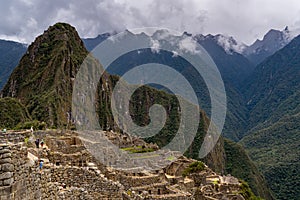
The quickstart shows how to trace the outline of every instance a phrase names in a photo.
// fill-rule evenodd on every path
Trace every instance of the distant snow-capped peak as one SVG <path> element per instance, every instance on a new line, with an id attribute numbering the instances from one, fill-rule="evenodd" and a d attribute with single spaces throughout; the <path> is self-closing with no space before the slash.
<path id="1" fill-rule="evenodd" d="M 225 53 L 232 54 L 234 52 L 238 53 L 242 53 L 243 51 L 246 47 L 246 45 L 242 43 L 237 42 L 234 38 L 230 36 L 227 36 L 219 34 L 215 36 L 218 44 L 227 52 Z"/>
<path id="2" fill-rule="evenodd" d="M 221 47 L 222 47 L 227 54 L 233 54 L 234 52 L 238 53 L 242 53 L 247 46 L 244 44 L 236 41 L 232 36 L 222 35 L 223 34 L 213 35 L 210 34 L 206 35 L 198 34 L 195 36 L 196 40 L 201 41 L 209 39 L 213 40 Z"/>
<path id="3" fill-rule="evenodd" d="M 254 43 L 247 48 L 244 53 L 246 54 L 246 55 L 259 53 L 263 51 L 272 53 L 278 50 L 283 47 L 291 41 L 294 37 L 289 30 L 287 26 L 283 31 L 272 29 L 265 34 L 262 40 L 257 39 Z"/>

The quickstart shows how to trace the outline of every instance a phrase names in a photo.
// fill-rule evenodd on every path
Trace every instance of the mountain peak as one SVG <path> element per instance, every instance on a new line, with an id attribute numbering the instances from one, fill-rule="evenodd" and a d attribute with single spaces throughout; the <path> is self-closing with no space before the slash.
<path id="1" fill-rule="evenodd" d="M 187 32 L 186 30 L 183 34 L 183 35 L 190 36 L 191 38 L 192 34 Z"/>
<path id="2" fill-rule="evenodd" d="M 226 53 L 231 54 L 234 52 L 239 53 L 241 53 L 245 47 L 246 46 L 242 43 L 238 43 L 232 36 L 227 36 L 219 34 L 217 36 L 216 34 L 217 41 L 219 45 L 223 47 L 226 52 Z"/>
<path id="3" fill-rule="evenodd" d="M 226 53 L 231 55 L 232 54 L 235 52 L 237 53 L 241 53 L 245 47 L 245 44 L 237 42 L 232 36 L 228 36 L 221 34 L 214 35 L 210 34 L 206 35 L 198 34 L 195 37 L 195 39 L 199 41 L 210 40 L 215 41 L 219 46 L 223 48 Z"/>
<path id="4" fill-rule="evenodd" d="M 48 122 L 52 126 L 59 126 L 63 124 L 67 124 L 67 112 L 71 110 L 70 100 L 72 96 L 72 88 L 73 80 L 81 64 L 87 55 L 88 53 L 83 44 L 75 28 L 65 23 L 58 23 L 49 27 L 42 35 L 38 36 L 32 44 L 28 48 L 25 54 L 20 61 L 19 65 L 15 69 L 1 92 L 3 97 L 14 97 L 20 100 L 24 105 L 28 105 L 28 110 L 35 119 Z M 57 112 L 62 110 L 65 112 Z"/>
<path id="5" fill-rule="evenodd" d="M 72 26 L 69 24 L 63 22 L 59 22 L 49 27 L 48 30 L 50 31 L 54 29 L 63 30 L 69 30 L 76 31 L 76 29 Z"/>
<path id="6" fill-rule="evenodd" d="M 262 40 L 257 39 L 255 42 L 244 50 L 243 53 L 249 60 L 255 64 L 257 64 L 264 60 L 267 57 L 271 55 L 286 45 L 291 41 L 292 37 L 288 28 L 288 26 L 286 26 L 282 31 L 274 29 L 269 30 L 264 36 Z"/>
<path id="7" fill-rule="evenodd" d="M 59 22 L 59 23 L 54 24 L 54 25 L 49 27 L 48 29 L 44 31 L 45 32 L 34 41 L 37 42 L 40 37 L 43 40 L 48 40 L 49 38 L 53 40 L 64 41 L 75 38 L 77 41 L 81 41 L 81 40 L 75 28 L 72 26 L 66 23 Z"/>

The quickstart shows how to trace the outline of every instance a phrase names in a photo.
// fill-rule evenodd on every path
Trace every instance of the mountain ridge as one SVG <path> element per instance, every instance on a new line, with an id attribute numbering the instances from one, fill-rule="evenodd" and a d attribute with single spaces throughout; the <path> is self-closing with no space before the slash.
<path id="1" fill-rule="evenodd" d="M 13 70 L 17 65 L 22 56 L 25 52 L 27 47 L 23 44 L 17 42 L 6 40 L 1 40 L 0 38 L 0 90 L 3 88 Z"/>
<path id="2" fill-rule="evenodd" d="M 76 72 L 86 56 L 88 52 L 85 48 L 74 27 L 63 23 L 59 23 L 50 27 L 43 35 L 38 37 L 34 43 L 29 46 L 28 53 L 21 59 L 20 64 L 13 72 L 8 82 L 2 91 L 2 96 L 14 97 L 22 102 L 26 107 L 32 118 L 37 120 L 44 121 L 51 127 L 66 128 L 72 128 L 72 121 L 77 119 L 70 113 L 71 105 L 72 82 L 76 75 Z M 139 104 L 139 101 L 133 101 L 132 107 L 133 111 L 139 111 L 135 119 L 142 124 L 147 124 L 147 117 L 140 120 L 139 116 L 143 116 L 149 112 L 150 103 L 154 103 L 151 97 L 158 97 L 157 102 L 165 102 L 165 106 L 170 110 L 169 117 L 173 111 L 175 115 L 169 118 L 168 125 L 171 129 L 164 130 L 165 137 L 166 141 L 174 136 L 174 130 L 178 124 L 177 116 L 178 118 L 178 109 L 173 96 L 163 91 L 158 91 L 146 86 L 136 97 L 147 97 L 148 104 Z M 115 129 L 112 113 L 108 105 L 112 89 L 118 80 L 118 76 L 113 76 L 105 74 L 101 77 L 98 91 L 97 102 L 99 121 L 102 127 L 108 130 Z M 225 170 L 224 152 L 224 148 L 221 137 L 214 149 L 210 154 L 207 159 L 209 165 L 220 171 Z M 267 191 L 267 187 L 264 182 L 256 180 L 263 180 L 255 176 L 262 177 L 255 167 L 254 174 L 243 174 L 244 178 L 252 180 L 251 187 L 260 195 L 268 199 L 272 199 L 271 194 Z M 208 125 L 202 116 L 203 127 L 198 130 L 199 143 L 203 135 L 204 128 Z M 195 146 L 190 152 L 197 151 Z M 104 90 L 100 89 L 104 85 Z M 200 145 L 195 145 L 198 149 Z M 238 170 L 239 166 L 234 166 Z M 170 102 L 174 103 L 171 106 Z"/>
<path id="3" fill-rule="evenodd" d="M 296 182 L 300 182 L 299 171 L 299 154 L 300 150 L 299 137 L 300 108 L 299 104 L 300 94 L 299 90 L 300 84 L 300 59 L 300 36 L 296 36 L 291 42 L 271 56 L 266 59 L 256 67 L 255 71 L 251 77 L 246 81 L 243 92 L 247 99 L 248 107 L 250 111 L 249 118 L 248 131 L 244 138 L 241 140 L 241 144 L 247 149 L 252 159 L 257 162 L 260 169 L 265 175 L 267 180 L 278 199 L 299 199 L 299 195 L 296 191 L 300 190 L 297 185 L 292 185 L 290 181 Z"/>
<path id="4" fill-rule="evenodd" d="M 244 49 L 243 53 L 252 63 L 256 65 L 260 63 L 266 58 L 282 48 L 290 42 L 293 38 L 293 37 L 290 33 L 290 32 L 287 26 L 285 29 L 281 31 L 273 29 L 269 30 L 264 36 L 262 40 L 257 39 L 252 45 L 248 46 Z"/>

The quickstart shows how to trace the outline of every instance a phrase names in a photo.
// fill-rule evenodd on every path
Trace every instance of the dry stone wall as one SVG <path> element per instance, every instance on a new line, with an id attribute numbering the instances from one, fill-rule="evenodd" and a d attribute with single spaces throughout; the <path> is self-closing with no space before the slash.
<path id="1" fill-rule="evenodd" d="M 1 200 L 12 199 L 16 200 L 37 199 L 43 195 L 45 187 L 49 174 L 42 175 L 39 171 L 37 164 L 28 162 L 30 161 L 27 158 L 27 148 L 23 146 L 23 143 L 16 144 L 0 144 L 1 154 L 0 159 L 1 167 L 0 178 L 1 176 L 0 198 Z"/>
<path id="2" fill-rule="evenodd" d="M 89 170 L 85 168 L 65 166 L 60 166 L 58 167 L 52 164 L 44 165 L 42 170 L 39 169 L 38 162 L 27 159 L 28 150 L 24 143 L 17 144 L 0 144 L 0 200 L 18 200 L 49 199 L 49 200 L 58 199 L 122 199 L 123 186 L 119 184 L 107 179 L 102 175 L 94 171 Z"/>
<path id="3" fill-rule="evenodd" d="M 80 188 L 84 191 L 88 192 L 89 194 L 93 194 L 94 199 L 108 198 L 111 199 L 122 199 L 122 193 L 124 189 L 122 185 L 114 182 L 106 178 L 101 174 L 94 171 L 78 167 L 62 166 L 58 167 L 51 168 L 51 181 L 56 182 L 69 188 Z"/>

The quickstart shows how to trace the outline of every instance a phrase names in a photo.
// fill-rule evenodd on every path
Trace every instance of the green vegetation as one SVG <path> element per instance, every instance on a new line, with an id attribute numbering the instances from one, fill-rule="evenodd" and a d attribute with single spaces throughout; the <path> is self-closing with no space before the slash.
<path id="1" fill-rule="evenodd" d="M 260 196 L 266 199 L 271 199 L 273 198 L 271 193 L 270 192 L 268 187 L 266 187 L 266 182 L 264 178 L 247 154 L 242 146 L 233 142 L 229 140 L 225 139 L 224 141 L 224 145 L 226 154 L 226 163 L 227 161 L 226 167 L 225 174 L 230 174 L 243 180 L 247 181 L 250 185 L 252 190 L 255 194 Z"/>
<path id="2" fill-rule="evenodd" d="M 166 123 L 164 127 L 157 136 L 151 137 L 146 139 L 147 142 L 151 142 L 155 143 L 160 147 L 164 146 L 169 143 L 173 139 L 174 135 L 178 129 L 179 125 L 180 115 L 178 111 L 179 104 L 177 99 L 174 95 L 170 95 L 163 91 L 158 91 L 153 88 L 144 86 L 137 89 L 133 95 L 130 102 L 130 110 L 132 114 L 132 118 L 134 122 L 141 126 L 149 125 L 150 119 L 148 113 L 149 113 L 149 109 L 152 105 L 157 104 L 164 106 L 167 111 L 167 118 Z M 141 105 L 140 102 L 144 102 Z"/>
<path id="3" fill-rule="evenodd" d="M 221 74 L 225 85 L 227 100 L 227 111 L 225 124 L 222 132 L 225 137 L 230 139 L 234 141 L 239 141 L 242 137 L 245 132 L 245 128 L 247 125 L 247 108 L 246 108 L 243 95 L 240 94 L 240 89 L 243 84 L 244 86 L 243 80 L 247 77 L 254 71 L 255 66 L 248 61 L 245 57 L 237 53 L 228 54 L 216 41 L 218 40 L 214 36 L 210 36 L 205 39 L 200 39 L 199 42 L 205 49 L 213 59 Z"/>
<path id="4" fill-rule="evenodd" d="M 243 79 L 251 73 L 254 67 L 246 58 L 239 54 L 227 54 L 221 46 L 217 44 L 216 39 L 211 37 L 208 37 L 203 40 L 199 40 L 198 42 L 205 47 L 209 54 L 211 55 L 220 71 L 225 84 L 227 96 L 227 114 L 225 126 L 222 133 L 227 137 L 235 141 L 238 141 L 244 133 L 244 127 L 247 125 L 246 120 L 246 115 L 247 109 L 242 96 L 238 91 L 237 87 Z M 184 59 L 179 56 L 175 57 L 169 52 L 161 50 L 159 54 L 152 52 L 150 48 L 139 52 L 139 56 L 136 56 L 137 52 L 133 51 L 117 59 L 108 69 L 110 74 L 122 75 L 133 67 L 148 63 L 158 63 L 169 66 L 175 69 L 189 81 L 198 97 L 200 108 L 205 111 L 209 117 L 211 113 L 211 101 L 207 86 L 200 74 Z M 156 85 L 156 88 L 161 89 L 161 87 Z"/>
<path id="5" fill-rule="evenodd" d="M 170 156 L 165 159 L 171 161 L 177 160 L 176 159 L 176 157 L 174 156 Z"/>
<path id="6" fill-rule="evenodd" d="M 28 51 L 10 77 L 2 92 L 2 96 L 15 96 L 18 100 L 13 100 L 16 104 L 20 100 L 19 110 L 24 110 L 24 112 L 20 112 L 22 117 L 18 119 L 8 116 L 5 118 L 12 127 L 24 128 L 33 125 L 42 128 L 45 126 L 41 122 L 45 122 L 48 127 L 66 128 L 71 129 L 72 125 L 68 117 L 71 111 L 71 104 L 73 84 L 72 80 L 88 53 L 74 28 L 67 24 L 59 23 L 50 28 L 42 35 L 37 38 L 33 44 L 29 46 Z M 152 88 L 148 86 L 144 86 L 137 89 L 131 97 L 129 107 L 130 114 L 134 122 L 140 126 L 144 126 L 148 125 L 150 121 L 149 112 L 150 107 L 155 104 L 159 104 L 165 108 L 167 116 L 165 125 L 159 134 L 146 139 L 146 142 L 151 142 L 155 143 L 161 147 L 166 145 L 173 139 L 179 128 L 181 115 L 179 103 L 176 96 L 163 91 Z M 105 130 L 113 130 L 121 132 L 122 127 L 118 127 L 113 117 L 110 104 L 112 91 L 119 78 L 108 74 L 104 73 L 100 80 L 98 87 L 98 91 L 96 107 L 100 125 Z M 243 151 L 235 151 L 232 145 L 227 145 L 225 153 L 223 137 L 221 137 L 215 147 L 203 161 L 210 167 L 218 172 L 224 172 L 226 165 L 228 170 L 233 172 L 241 165 L 250 165 L 251 159 L 246 163 L 241 159 L 238 163 L 232 157 L 245 156 L 245 154 L 238 155 Z M 194 140 L 191 145 L 185 153 L 187 156 L 198 159 L 198 154 L 207 128 L 210 122 L 204 111 L 200 110 L 197 106 L 191 104 L 191 109 L 199 111 L 200 115 L 200 120 L 198 130 Z M 261 190 L 256 190 L 259 194 L 264 193 L 268 194 L 265 188 L 264 182 L 256 181 L 248 182 L 252 188 L 264 188 Z M 250 170 L 237 175 L 241 178 L 249 173 L 260 181 L 259 173 L 254 173 Z M 136 153 L 143 151 L 150 151 L 151 149 L 138 148 L 127 150 Z M 10 112 L 8 115 L 19 116 L 19 113 Z M 11 110 L 16 111 L 15 107 L 11 107 Z M 96 74 L 92 71 L 88 74 Z M 85 70 L 92 70 L 89 67 Z M 117 100 L 122 101 L 119 97 Z M 245 170 L 249 168 L 241 168 Z"/>
<path id="7" fill-rule="evenodd" d="M 32 126 L 34 130 L 45 130 L 46 128 L 46 123 L 44 122 L 40 122 L 37 120 L 32 120 L 34 121 L 29 121 L 17 124 L 18 125 L 14 127 L 15 130 L 30 129 Z"/>
<path id="8" fill-rule="evenodd" d="M 30 120 L 30 117 L 26 109 L 18 100 L 11 98 L 0 98 L 0 128 L 2 129 L 7 128 L 5 129 L 10 129 L 14 128 L 17 124 L 22 123 L 23 123 Z"/>
<path id="9" fill-rule="evenodd" d="M 187 176 L 192 173 L 196 173 L 201 171 L 205 169 L 205 167 L 204 163 L 201 162 L 201 161 L 197 161 L 192 163 L 183 171 L 183 174 L 182 174 L 184 177 Z"/>
<path id="10" fill-rule="evenodd" d="M 252 159 L 255 160 L 259 168 L 265 175 L 267 181 L 270 185 L 270 188 L 275 192 L 278 199 L 299 199 L 300 197 L 299 192 L 300 188 L 299 184 L 294 184 L 300 182 L 300 176 L 299 174 L 300 164 L 298 159 L 300 155 L 300 133 L 299 135 L 300 114 L 288 116 L 283 117 L 276 123 L 261 130 L 256 131 L 244 138 L 241 142 L 247 148 Z"/>
<path id="11" fill-rule="evenodd" d="M 167 118 L 164 128 L 156 136 L 144 139 L 148 142 L 156 143 L 161 147 L 169 143 L 174 137 L 179 127 L 180 113 L 178 108 L 179 104 L 176 97 L 168 93 L 146 86 L 144 86 L 137 89 L 131 98 L 130 105 L 130 113 L 132 118 L 135 123 L 141 126 L 146 126 L 149 122 L 149 108 L 154 104 L 158 104 L 164 106 L 167 111 Z M 249 181 L 251 187 L 256 193 L 263 197 L 267 197 L 270 196 L 269 191 L 263 178 L 240 145 L 238 151 L 236 151 L 235 146 L 227 145 L 225 150 L 222 136 L 212 152 L 202 160 L 205 163 L 214 170 L 221 173 L 225 171 L 232 174 L 237 177 Z M 100 80 L 99 88 L 106 78 L 108 84 L 113 85 L 107 89 L 109 90 L 98 90 L 98 95 L 97 108 L 100 124 L 103 127 L 107 130 L 113 129 L 120 131 L 114 121 L 109 104 L 111 96 L 110 91 L 118 80 L 118 76 L 110 76 L 104 75 Z M 202 144 L 209 123 L 210 123 L 208 118 L 204 112 L 199 110 L 200 114 L 200 121 L 197 133 L 191 145 L 185 153 L 186 156 L 191 158 L 198 159 L 199 150 Z M 129 148 L 124 150 L 136 152 L 140 152 L 140 149 Z M 251 166 L 249 167 L 241 168 L 241 166 Z M 242 158 L 238 160 L 233 158 Z M 232 144 L 236 144 L 233 141 Z"/>
<path id="12" fill-rule="evenodd" d="M 245 82 L 244 95 L 247 97 L 248 107 L 250 111 L 248 129 L 248 133 L 241 141 L 248 151 L 251 158 L 256 162 L 258 167 L 265 176 L 267 181 L 275 195 L 276 199 L 287 199 L 292 200 L 300 199 L 300 185 L 294 183 L 300 183 L 300 178 L 299 171 L 300 165 L 299 161 L 300 153 L 300 106 L 299 102 L 300 98 L 300 81 L 299 77 L 300 67 L 300 37 L 298 36 L 283 48 L 257 66 L 254 74 Z"/>
<path id="13" fill-rule="evenodd" d="M 120 149 L 131 153 L 141 153 L 152 152 L 155 150 L 151 148 L 147 148 L 143 146 L 136 146 L 132 147 L 122 148 Z"/>
<path id="14" fill-rule="evenodd" d="M 240 180 L 241 184 L 241 191 L 239 193 L 247 200 L 262 200 L 262 198 L 260 198 L 254 195 L 254 194 L 251 190 L 247 182 L 243 181 L 244 180 Z"/>
<path id="15" fill-rule="evenodd" d="M 17 99 L 11 98 L 5 97 L 7 98 L 0 98 L 0 129 L 5 129 L 3 128 L 10 129 L 20 130 L 25 129 L 29 129 L 32 127 L 35 129 L 42 130 L 46 128 L 46 124 L 45 122 L 41 122 L 37 120 L 32 120 L 24 105 L 21 104 Z"/>
<path id="16" fill-rule="evenodd" d="M 4 87 L 2 92 L 3 96 L 13 96 L 21 100 L 22 104 L 24 104 L 32 118 L 39 121 L 44 122 L 50 127 L 70 128 L 70 120 L 68 120 L 68 114 L 71 110 L 72 86 L 72 78 L 74 78 L 81 64 L 88 53 L 77 33 L 74 27 L 64 23 L 58 23 L 49 28 L 44 34 L 36 38 L 36 39 L 28 48 L 27 52 L 23 57 L 20 62 L 11 75 L 7 83 Z"/>
<path id="17" fill-rule="evenodd" d="M 146 159 L 158 157 L 160 155 L 158 154 L 152 154 L 148 155 L 150 154 L 145 154 L 141 156 L 140 154 L 136 154 L 139 156 L 135 156 L 131 158 L 136 159 L 143 159 L 148 158 Z"/>

